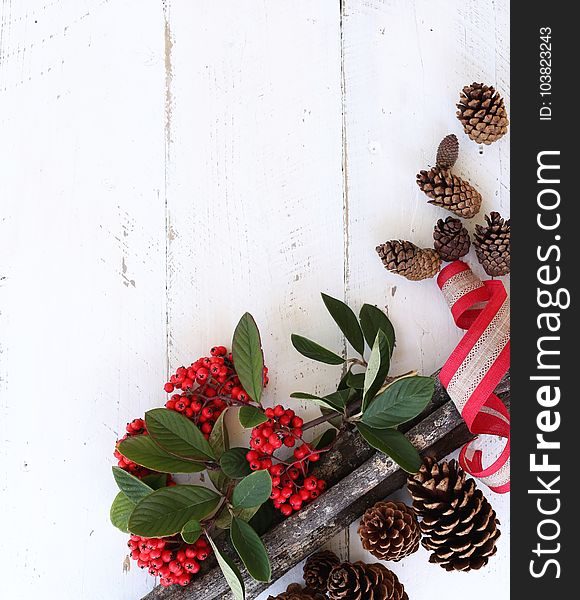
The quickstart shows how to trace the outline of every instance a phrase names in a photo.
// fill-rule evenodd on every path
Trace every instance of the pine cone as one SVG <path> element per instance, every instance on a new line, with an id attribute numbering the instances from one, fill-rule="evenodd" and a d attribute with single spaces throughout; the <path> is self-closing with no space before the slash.
<path id="1" fill-rule="evenodd" d="M 437 253 L 432 249 L 421 249 L 408 241 L 403 241 L 391 240 L 377 247 L 376 250 L 384 265 L 387 269 L 411 280 L 416 281 L 432 277 L 438 273 L 441 264 L 441 261 Z"/>
<path id="2" fill-rule="evenodd" d="M 484 216 L 488 226 L 476 225 L 475 239 L 474 244 L 478 260 L 482 265 L 489 276 L 499 276 L 508 274 L 510 271 L 510 220 L 504 220 L 498 212 L 491 212 L 489 216 Z"/>
<path id="3" fill-rule="evenodd" d="M 289 585 L 286 591 L 276 596 L 269 596 L 268 600 L 326 600 L 327 598 L 326 594 L 317 592 L 317 591 L 306 588 L 294 583 Z"/>
<path id="4" fill-rule="evenodd" d="M 459 109 L 456 114 L 462 124 L 467 135 L 477 143 L 489 145 L 506 134 L 509 123 L 507 112 L 502 98 L 494 87 L 475 82 L 463 88 L 457 108 Z"/>
<path id="5" fill-rule="evenodd" d="M 419 472 L 408 479 L 408 488 L 413 498 L 413 505 L 418 515 L 423 517 L 420 524 L 423 535 L 421 542 L 426 549 L 433 551 L 429 562 L 436 563 L 447 570 L 468 571 L 472 569 L 479 569 L 487 564 L 490 557 L 496 553 L 496 542 L 500 535 L 496 513 L 476 485 L 474 479 L 467 479 L 464 472 L 455 460 L 438 463 L 432 458 L 425 458 Z"/>
<path id="6" fill-rule="evenodd" d="M 437 153 L 436 162 L 438 167 L 446 169 L 453 167 L 458 158 L 459 150 L 459 141 L 455 134 L 449 134 L 440 142 Z"/>
<path id="7" fill-rule="evenodd" d="M 423 170 L 417 175 L 417 183 L 421 190 L 431 199 L 429 203 L 448 210 L 460 218 L 471 218 L 479 212 L 482 201 L 481 195 L 470 183 L 455 175 L 448 169 L 433 166 L 429 171 Z"/>
<path id="8" fill-rule="evenodd" d="M 330 573 L 328 584 L 328 595 L 331 600 L 409 600 L 403 586 L 394 573 L 379 563 L 367 564 L 361 562 L 351 563 L 346 562 L 335 566 Z"/>
<path id="9" fill-rule="evenodd" d="M 433 232 L 434 244 L 434 248 L 440 256 L 442 260 L 450 262 L 457 260 L 468 253 L 470 246 L 470 240 L 469 233 L 460 220 L 453 217 L 447 217 L 444 222 L 441 218 L 438 220 Z"/>
<path id="10" fill-rule="evenodd" d="M 389 561 L 398 561 L 418 550 L 420 538 L 420 528 L 415 514 L 412 508 L 400 502 L 379 502 L 364 513 L 358 531 L 364 549 L 380 560 Z"/>
<path id="11" fill-rule="evenodd" d="M 326 592 L 328 579 L 330 572 L 334 566 L 340 563 L 340 559 L 334 552 L 328 551 L 320 551 L 309 557 L 304 566 L 303 577 L 306 584 L 309 588 L 322 592 Z"/>

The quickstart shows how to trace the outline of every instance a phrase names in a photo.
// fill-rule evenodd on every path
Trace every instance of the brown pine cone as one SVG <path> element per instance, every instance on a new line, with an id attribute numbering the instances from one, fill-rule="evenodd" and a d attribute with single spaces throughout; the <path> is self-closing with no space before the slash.
<path id="1" fill-rule="evenodd" d="M 457 260 L 468 253 L 470 246 L 470 240 L 469 233 L 460 220 L 453 217 L 447 217 L 444 222 L 441 218 L 438 220 L 433 232 L 434 244 L 434 248 L 440 256 L 442 260 L 450 262 Z"/>
<path id="2" fill-rule="evenodd" d="M 334 567 L 330 574 L 328 584 L 328 595 L 331 600 L 409 600 L 403 586 L 394 573 L 379 563 L 367 564 L 361 562 L 351 563 L 345 562 Z"/>
<path id="3" fill-rule="evenodd" d="M 455 460 L 438 463 L 432 458 L 425 458 L 419 472 L 408 479 L 408 488 L 413 498 L 413 505 L 418 515 L 422 517 L 420 525 L 423 536 L 421 542 L 426 549 L 432 551 L 430 562 L 439 564 L 448 571 L 456 570 L 465 571 L 479 569 L 487 564 L 490 557 L 496 553 L 496 542 L 500 535 L 496 513 L 476 485 L 474 479 L 467 479 L 465 473 Z"/>
<path id="4" fill-rule="evenodd" d="M 364 513 L 359 526 L 358 531 L 364 549 L 380 560 L 389 561 L 398 561 L 418 550 L 420 539 L 420 527 L 413 509 L 403 503 L 397 502 L 379 502 Z"/>
<path id="5" fill-rule="evenodd" d="M 268 600 L 326 600 L 327 598 L 326 594 L 317 592 L 317 591 L 306 588 L 302 588 L 302 586 L 298 584 L 290 584 L 286 591 L 276 596 L 269 596 Z"/>
<path id="6" fill-rule="evenodd" d="M 475 239 L 474 242 L 477 258 L 484 268 L 487 274 L 491 276 L 499 276 L 508 274 L 510 271 L 510 220 L 504 220 L 498 212 L 491 212 L 489 216 L 484 216 L 488 227 L 476 225 Z"/>
<path id="7" fill-rule="evenodd" d="M 320 551 L 310 556 L 307 560 L 304 566 L 303 577 L 306 584 L 309 588 L 325 593 L 327 588 L 327 583 L 330 572 L 334 566 L 341 562 L 339 558 L 334 552 L 328 551 Z"/>
<path id="8" fill-rule="evenodd" d="M 417 183 L 421 190 L 430 198 L 430 203 L 445 209 L 462 218 L 471 218 L 479 212 L 482 201 L 481 194 L 468 182 L 457 176 L 452 174 L 450 170 L 438 167 L 433 167 L 429 171 L 423 170 L 417 175 Z"/>
<path id="9" fill-rule="evenodd" d="M 436 161 L 436 165 L 441 168 L 447 169 L 453 167 L 458 158 L 459 150 L 459 141 L 455 134 L 449 134 L 440 142 L 437 153 Z"/>
<path id="10" fill-rule="evenodd" d="M 395 240 L 391 240 L 377 247 L 376 250 L 384 265 L 387 269 L 400 275 L 410 280 L 416 281 L 432 277 L 438 273 L 441 264 L 441 260 L 436 252 L 432 249 L 420 249 L 409 241 Z"/>
<path id="11" fill-rule="evenodd" d="M 457 117 L 462 124 L 467 135 L 477 143 L 489 145 L 506 134 L 509 123 L 504 101 L 494 87 L 475 82 L 463 88 L 457 108 Z"/>

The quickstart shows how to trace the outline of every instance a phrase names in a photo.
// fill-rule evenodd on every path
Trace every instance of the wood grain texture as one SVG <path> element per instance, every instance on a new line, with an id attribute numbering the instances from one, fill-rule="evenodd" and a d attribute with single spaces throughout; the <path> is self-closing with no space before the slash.
<path id="1" fill-rule="evenodd" d="M 509 102 L 509 10 L 507 0 L 269 0 L 161 0 L 26 0 L 0 0 L 0 482 L 2 531 L 9 542 L 0 548 L 0 561 L 13 567 L 3 586 L 14 600 L 42 597 L 136 600 L 156 583 L 125 560 L 124 537 L 108 524 L 108 507 L 116 489 L 110 475 L 112 445 L 127 421 L 164 402 L 162 384 L 170 370 L 205 353 L 214 342 L 228 343 L 239 314 L 250 309 L 261 326 L 271 377 L 266 403 L 288 402 L 288 393 L 300 389 L 323 392 L 334 387 L 340 369 L 320 366 L 299 357 L 288 342 L 291 331 L 309 335 L 340 352 L 347 350 L 320 301 L 320 290 L 349 301 L 355 309 L 367 301 L 387 309 L 399 332 L 393 372 L 417 368 L 426 374 L 442 363 L 459 336 L 433 282 L 412 284 L 385 272 L 373 251 L 376 244 L 398 236 L 428 245 L 434 220 L 445 214 L 427 205 L 413 183 L 416 171 L 431 162 L 440 136 L 461 130 L 452 106 L 462 85 L 478 78 L 497 85 Z M 461 134 L 462 154 L 457 169 L 484 193 L 484 208 L 509 213 L 509 138 L 482 151 Z M 509 576 L 504 543 L 497 564 L 476 580 L 499 599 Z M 353 529 L 334 544 L 344 554 L 362 556 Z M 505 523 L 510 501 L 496 500 Z M 427 589 L 416 586 L 412 598 L 422 600 Z M 426 563 L 412 562 L 413 570 L 427 573 Z M 69 556 L 64 587 L 61 557 Z M 286 577 L 271 588 L 277 593 L 290 581 Z M 303 404 L 307 416 L 316 414 L 316 408 Z M 407 564 L 398 566 L 410 580 Z"/>

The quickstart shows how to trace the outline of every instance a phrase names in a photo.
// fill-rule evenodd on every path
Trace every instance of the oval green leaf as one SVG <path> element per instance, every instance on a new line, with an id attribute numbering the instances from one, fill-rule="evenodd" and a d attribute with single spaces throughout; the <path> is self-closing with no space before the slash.
<path id="1" fill-rule="evenodd" d="M 118 449 L 121 454 L 130 460 L 149 469 L 166 473 L 194 473 L 203 471 L 206 466 L 198 462 L 183 460 L 167 452 L 155 443 L 151 437 L 147 435 L 140 435 L 127 438 L 119 444 Z"/>
<path id="2" fill-rule="evenodd" d="M 221 553 L 212 539 L 208 535 L 208 539 L 216 557 L 219 566 L 233 594 L 234 600 L 245 600 L 245 588 L 242 576 L 239 570 L 233 561 L 227 556 Z"/>
<path id="3" fill-rule="evenodd" d="M 263 387 L 263 378 L 264 360 L 259 331 L 254 318 L 249 313 L 245 313 L 238 323 L 234 332 L 232 344 L 232 350 L 233 360 L 236 372 L 244 389 L 255 402 L 260 403 Z"/>
<path id="4" fill-rule="evenodd" d="M 257 426 L 267 421 L 268 419 L 265 414 L 264 411 L 254 406 L 248 405 L 240 408 L 238 415 L 239 421 L 243 428 L 252 428 Z"/>
<path id="5" fill-rule="evenodd" d="M 416 376 L 402 379 L 394 382 L 373 400 L 363 414 L 361 421 L 372 428 L 381 429 L 395 427 L 414 418 L 424 410 L 432 397 L 435 383 L 433 378 Z"/>
<path id="6" fill-rule="evenodd" d="M 225 417 L 229 408 L 225 408 L 216 421 L 210 434 L 208 442 L 216 458 L 219 459 L 229 447 L 229 439 L 225 421 Z"/>
<path id="7" fill-rule="evenodd" d="M 311 446 L 317 450 L 321 449 L 326 448 L 332 444 L 336 438 L 338 431 L 333 428 L 328 429 L 322 434 L 312 442 Z"/>
<path id="8" fill-rule="evenodd" d="M 129 529 L 133 534 L 149 537 L 160 537 L 173 535 L 180 532 L 184 525 L 192 519 L 200 521 L 212 513 L 218 505 L 221 498 L 219 494 L 205 487 L 190 485 L 177 485 L 157 490 L 141 500 L 136 506 L 129 520 Z"/>
<path id="9" fill-rule="evenodd" d="M 110 510 L 110 520 L 113 525 L 124 533 L 128 533 L 129 531 L 128 525 L 130 517 L 135 507 L 135 503 L 130 500 L 123 492 L 119 492 L 112 503 Z"/>
<path id="10" fill-rule="evenodd" d="M 214 486 L 220 493 L 225 494 L 227 490 L 229 484 L 231 480 L 221 469 L 216 470 L 210 470 L 207 472 L 210 480 Z"/>
<path id="11" fill-rule="evenodd" d="M 250 508 L 258 506 L 262 504 L 268 500 L 272 492 L 272 482 L 270 474 L 267 470 L 262 470 L 254 472 L 247 476 L 239 482 L 234 490 L 232 497 L 232 504 L 237 508 Z"/>
<path id="12" fill-rule="evenodd" d="M 409 473 L 417 473 L 421 465 L 421 459 L 419 453 L 411 443 L 402 433 L 395 429 L 374 429 L 360 422 L 355 425 L 362 436 L 371 446 L 387 455 L 391 458 L 403 469 Z"/>
<path id="13" fill-rule="evenodd" d="M 185 524 L 182 528 L 181 532 L 181 536 L 186 543 L 190 544 L 194 544 L 200 537 L 202 532 L 202 528 L 201 524 L 198 520 L 192 519 Z"/>
<path id="14" fill-rule="evenodd" d="M 251 576 L 257 581 L 268 582 L 271 577 L 271 568 L 270 563 L 266 549 L 260 538 L 250 525 L 241 519 L 233 517 L 230 531 L 231 541 L 239 556 Z"/>
<path id="15" fill-rule="evenodd" d="M 363 304 L 359 314 L 360 321 L 365 338 L 370 348 L 373 345 L 379 330 L 383 331 L 388 340 L 391 355 L 395 345 L 395 330 L 390 320 L 385 313 L 375 306 L 367 304 Z"/>
<path id="16" fill-rule="evenodd" d="M 126 496 L 130 500 L 134 503 L 136 503 L 149 494 L 153 492 L 153 489 L 148 485 L 126 471 L 114 465 L 112 468 L 114 478 L 119 488 Z"/>
<path id="17" fill-rule="evenodd" d="M 296 350 L 306 357 L 319 362 L 332 365 L 339 365 L 344 363 L 346 361 L 342 357 L 314 342 L 302 336 L 292 333 L 291 338 L 292 343 Z"/>
<path id="18" fill-rule="evenodd" d="M 237 448 L 232 448 L 223 454 L 220 460 L 220 465 L 223 472 L 226 476 L 232 479 L 237 479 L 248 476 L 252 472 L 246 457 L 249 450 L 246 448 L 235 447 Z"/>
<path id="19" fill-rule="evenodd" d="M 170 453 L 182 458 L 197 460 L 215 460 L 215 455 L 210 445 L 196 425 L 185 416 L 175 411 L 164 408 L 158 408 L 146 412 L 145 417 L 146 426 L 150 436 L 158 445 Z"/>
<path id="20" fill-rule="evenodd" d="M 388 374 L 390 363 L 390 351 L 388 339 L 381 329 L 379 330 L 373 345 L 366 372 L 364 381 L 362 410 L 365 410 L 369 403 L 382 386 Z"/>
<path id="21" fill-rule="evenodd" d="M 328 295 L 322 293 L 322 299 L 327 309 L 353 348 L 362 356 L 364 353 L 365 343 L 362 331 L 356 316 L 350 307 L 343 302 Z"/>
<path id="22" fill-rule="evenodd" d="M 156 490 L 166 486 L 167 484 L 167 475 L 163 473 L 153 473 L 145 476 L 141 480 L 148 485 L 148 486 L 154 490 Z"/>

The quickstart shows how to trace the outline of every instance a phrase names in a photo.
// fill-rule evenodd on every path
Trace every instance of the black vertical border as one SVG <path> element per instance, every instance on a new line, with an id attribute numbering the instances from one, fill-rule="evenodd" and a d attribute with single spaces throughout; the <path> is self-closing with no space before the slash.
<path id="1" fill-rule="evenodd" d="M 580 153 L 573 148 L 578 142 L 578 116 L 574 115 L 577 90 L 578 33 L 572 4 L 530 0 L 511 3 L 511 197 L 512 253 L 511 291 L 512 309 L 512 401 L 511 598 L 562 598 L 577 597 L 577 550 L 579 527 L 578 477 L 576 464 L 580 442 L 580 424 L 577 418 L 580 398 L 580 350 L 578 346 L 577 281 L 580 276 L 580 220 L 576 219 L 580 205 L 580 193 L 573 189 L 574 179 L 580 176 Z M 561 401 L 550 410 L 560 413 L 561 424 L 556 432 L 544 435 L 547 439 L 560 441 L 561 449 L 549 451 L 549 462 L 560 465 L 560 471 L 551 473 L 531 473 L 530 454 L 536 453 L 540 462 L 542 452 L 537 452 L 538 416 L 544 408 L 538 404 L 536 393 L 541 383 L 529 379 L 538 372 L 536 368 L 538 338 L 547 334 L 538 328 L 537 318 L 541 311 L 537 299 L 538 288 L 548 289 L 538 283 L 538 269 L 543 264 L 537 256 L 539 246 L 545 251 L 552 243 L 561 249 L 560 261 L 553 250 L 550 269 L 560 266 L 562 280 L 551 289 L 566 288 L 571 292 L 571 306 L 565 310 L 554 308 L 549 311 L 560 312 L 561 330 L 551 334 L 562 338 L 554 344 L 561 354 L 552 356 L 552 362 L 559 363 L 560 369 L 549 374 L 560 374 Z M 542 231 L 538 225 L 538 192 L 549 185 L 538 184 L 538 153 L 543 151 L 560 151 L 560 155 L 550 159 L 553 164 L 560 164 L 559 183 L 551 186 L 560 194 L 561 204 L 551 215 L 560 214 L 561 224 L 557 232 Z M 540 96 L 540 60 L 541 28 L 550 28 L 551 97 Z M 559 537 L 550 541 L 541 539 L 538 527 L 542 519 L 555 519 L 560 529 Z M 536 477 L 542 475 L 547 483 L 559 475 L 561 479 L 551 488 L 559 490 L 558 494 L 535 494 L 528 491 L 542 488 Z M 552 516 L 540 515 L 537 498 L 546 498 L 544 508 L 555 508 L 560 500 L 560 510 Z M 545 101 L 552 111 L 552 120 L 540 121 L 540 109 Z M 542 534 L 553 535 L 559 528 L 553 524 L 540 526 Z M 549 558 L 558 561 L 559 569 L 552 562 L 541 577 L 533 577 L 530 571 L 542 572 Z"/>

